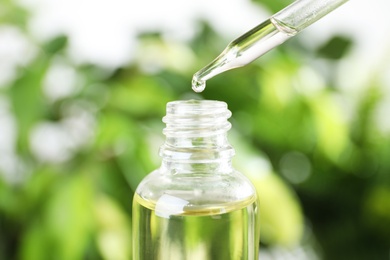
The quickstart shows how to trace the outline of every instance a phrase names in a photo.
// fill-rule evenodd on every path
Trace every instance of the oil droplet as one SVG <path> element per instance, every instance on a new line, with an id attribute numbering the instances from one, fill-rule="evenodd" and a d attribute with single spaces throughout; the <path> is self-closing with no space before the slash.
<path id="1" fill-rule="evenodd" d="M 192 80 L 192 88 L 195 92 L 199 93 L 203 91 L 204 90 L 206 86 L 206 82 L 203 80 L 198 80 L 195 76 Z"/>

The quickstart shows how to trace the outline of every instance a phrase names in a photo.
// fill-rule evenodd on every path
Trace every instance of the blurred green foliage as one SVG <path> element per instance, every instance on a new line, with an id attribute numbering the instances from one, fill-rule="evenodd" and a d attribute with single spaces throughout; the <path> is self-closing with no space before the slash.
<path id="1" fill-rule="evenodd" d="M 233 128 L 231 138 L 238 154 L 235 162 L 238 168 L 252 179 L 256 186 L 261 200 L 262 248 L 284 247 L 291 248 L 302 246 L 312 248 L 321 259 L 385 259 L 389 255 L 390 233 L 390 133 L 381 131 L 375 122 L 377 108 L 385 94 L 385 87 L 373 79 L 361 97 L 346 97 L 333 80 L 323 76 L 321 67 L 306 65 L 315 59 L 327 59 L 329 69 L 344 58 L 354 43 L 344 36 L 337 36 L 316 51 L 310 51 L 297 41 L 282 46 L 247 67 L 228 72 L 209 81 L 207 89 L 201 94 L 193 94 L 189 85 L 192 74 L 218 54 L 223 46 L 222 38 L 206 22 L 199 22 L 202 29 L 190 44 L 168 42 L 158 33 L 140 35 L 139 40 L 139 57 L 128 66 L 109 71 L 91 64 L 75 64 L 66 54 L 67 36 L 59 36 L 42 45 L 36 43 L 37 54 L 26 65 L 16 67 L 16 76 L 0 89 L 0 96 L 8 105 L 4 111 L 12 115 L 16 126 L 14 148 L 0 156 L 13 158 L 16 167 L 0 167 L 0 259 L 131 259 L 131 209 L 132 195 L 140 180 L 159 165 L 157 151 L 163 140 L 161 119 L 164 115 L 166 102 L 178 99 L 199 98 L 224 100 L 233 113 Z M 51 69 L 58 61 L 76 71 L 75 91 L 68 95 L 51 98 L 44 86 Z M 11 1 L 3 1 L 0 5 L 0 26 L 13 26 L 30 38 L 26 25 L 29 15 Z M 355 98 L 352 119 L 348 120 L 341 100 Z M 260 1 L 271 11 L 279 10 L 291 1 Z M 49 130 L 53 129 L 63 135 L 52 141 Z M 159 57 L 142 56 L 152 50 L 159 53 Z M 39 128 L 45 138 L 38 138 Z M 0 135 L 5 128 L 0 124 Z"/>

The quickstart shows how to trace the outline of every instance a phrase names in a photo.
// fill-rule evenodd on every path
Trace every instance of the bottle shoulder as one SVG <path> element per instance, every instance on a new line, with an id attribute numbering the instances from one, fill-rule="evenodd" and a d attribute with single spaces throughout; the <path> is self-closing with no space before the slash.
<path id="1" fill-rule="evenodd" d="M 254 187 L 247 177 L 241 173 L 234 170 L 227 173 L 220 173 L 216 174 L 210 173 L 185 173 L 167 174 L 159 169 L 151 173 L 144 178 L 138 186 L 135 194 L 146 201 L 153 203 L 157 201 L 163 196 L 173 196 L 178 199 L 191 203 L 195 205 L 210 204 L 216 205 L 230 203 L 240 203 L 246 201 L 256 200 L 256 191 Z"/>

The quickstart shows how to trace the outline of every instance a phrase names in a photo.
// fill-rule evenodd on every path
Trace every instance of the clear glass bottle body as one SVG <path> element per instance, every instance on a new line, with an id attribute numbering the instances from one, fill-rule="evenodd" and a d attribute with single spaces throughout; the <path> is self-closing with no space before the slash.
<path id="1" fill-rule="evenodd" d="M 144 178 L 137 188 L 133 203 L 133 260 L 167 260 L 171 259 L 190 260 L 254 260 L 258 258 L 259 236 L 259 227 L 257 198 L 255 188 L 245 176 L 233 169 L 231 162 L 234 151 L 227 140 L 227 132 L 231 124 L 226 120 L 231 116 L 225 103 L 216 101 L 176 101 L 167 104 L 167 116 L 163 118 L 167 126 L 164 130 L 166 141 L 159 151 L 163 159 L 161 167 Z"/>

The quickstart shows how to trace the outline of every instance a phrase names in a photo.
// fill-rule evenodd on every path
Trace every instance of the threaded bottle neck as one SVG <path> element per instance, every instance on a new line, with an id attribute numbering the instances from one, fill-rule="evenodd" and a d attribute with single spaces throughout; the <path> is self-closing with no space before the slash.
<path id="1" fill-rule="evenodd" d="M 164 144 L 160 149 L 160 155 L 164 160 L 186 162 L 194 162 L 198 163 L 214 161 L 220 159 L 230 159 L 234 154 L 234 150 L 229 143 L 227 139 L 227 131 L 231 128 L 231 124 L 227 120 L 231 115 L 226 103 L 220 101 L 202 100 L 188 100 L 186 101 L 176 101 L 167 103 L 167 113 L 163 120 L 167 127 L 162 131 L 166 136 L 166 140 Z"/>

